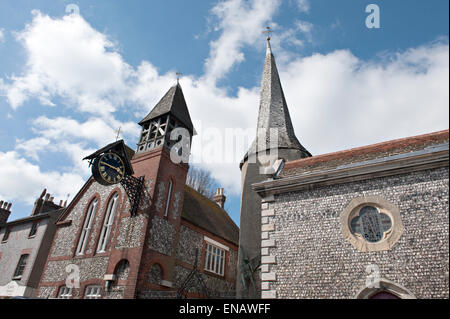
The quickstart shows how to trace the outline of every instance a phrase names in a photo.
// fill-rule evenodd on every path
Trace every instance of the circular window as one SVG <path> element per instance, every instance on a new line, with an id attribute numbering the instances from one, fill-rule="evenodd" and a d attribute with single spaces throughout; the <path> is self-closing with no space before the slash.
<path id="1" fill-rule="evenodd" d="M 379 196 L 366 196 L 353 199 L 342 212 L 341 217 L 341 228 L 343 236 L 354 246 L 361 251 L 370 251 L 389 250 L 399 239 L 403 232 L 403 228 L 398 207 Z"/>
<path id="2" fill-rule="evenodd" d="M 358 216 L 352 218 L 350 227 L 352 232 L 363 237 L 367 241 L 373 243 L 381 241 L 386 234 L 392 227 L 392 221 L 390 217 L 386 214 L 380 212 L 377 207 L 371 206 L 363 206 L 359 211 Z"/>

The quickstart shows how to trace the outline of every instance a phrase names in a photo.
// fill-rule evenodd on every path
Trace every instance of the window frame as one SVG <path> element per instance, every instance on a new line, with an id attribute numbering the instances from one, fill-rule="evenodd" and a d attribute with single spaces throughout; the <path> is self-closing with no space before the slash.
<path id="1" fill-rule="evenodd" d="M 96 212 L 98 209 L 98 202 L 99 202 L 98 198 L 94 198 L 90 203 L 86 212 L 86 215 L 82 228 L 75 253 L 76 256 L 79 256 L 84 255 L 86 248 L 87 243 L 95 216 Z"/>
<path id="2" fill-rule="evenodd" d="M 2 243 L 6 243 L 9 239 L 11 232 L 11 227 L 5 227 L 5 233 L 3 235 L 1 243 L 2 241 Z"/>
<path id="3" fill-rule="evenodd" d="M 205 250 L 204 270 L 220 276 L 225 276 L 226 252 L 226 250 L 206 241 Z"/>
<path id="4" fill-rule="evenodd" d="M 28 236 L 28 238 L 34 238 L 37 234 L 38 227 L 39 225 L 39 221 L 34 221 L 36 222 L 33 222 L 29 233 Z M 32 235 L 32 231 L 34 230 L 34 232 Z"/>
<path id="5" fill-rule="evenodd" d="M 115 192 L 110 199 L 108 203 L 101 231 L 100 236 L 97 247 L 97 253 L 102 253 L 106 252 L 106 250 L 110 237 L 110 235 L 118 207 L 119 197 L 119 193 Z"/>
<path id="6" fill-rule="evenodd" d="M 21 256 L 20 254 L 19 260 L 16 266 L 15 270 L 13 274 L 13 280 L 20 280 L 22 277 L 25 271 L 27 264 L 29 256 L 29 254 L 22 254 Z"/>
<path id="7" fill-rule="evenodd" d="M 369 252 L 389 250 L 398 242 L 404 231 L 399 207 L 378 195 L 368 195 L 364 196 L 358 197 L 352 199 L 342 212 L 340 218 L 342 236 L 346 240 L 361 252 Z M 377 242 L 369 242 L 361 235 L 352 231 L 352 220 L 359 215 L 360 211 L 364 206 L 373 206 L 378 209 L 378 213 L 387 215 L 390 219 L 391 223 L 391 228 L 385 232 L 382 239 Z"/>
<path id="8" fill-rule="evenodd" d="M 58 290 L 57 299 L 72 299 L 73 297 L 73 288 L 70 288 L 65 285 L 61 286 L 60 287 Z M 64 294 L 63 292 L 64 290 Z"/>
<path id="9" fill-rule="evenodd" d="M 101 299 L 102 295 L 101 296 L 102 290 L 102 286 L 98 285 L 87 285 L 85 288 L 84 292 L 84 296 L 83 299 Z M 96 289 L 96 294 L 92 294 L 92 290 Z"/>

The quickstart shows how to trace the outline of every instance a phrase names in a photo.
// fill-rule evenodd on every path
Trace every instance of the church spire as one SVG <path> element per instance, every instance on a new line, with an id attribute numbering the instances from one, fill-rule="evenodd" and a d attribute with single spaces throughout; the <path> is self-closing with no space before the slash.
<path id="1" fill-rule="evenodd" d="M 261 85 L 260 103 L 257 126 L 257 137 L 253 143 L 245 156 L 244 161 L 251 155 L 260 152 L 268 150 L 275 147 L 279 149 L 295 149 L 301 151 L 301 157 L 309 157 L 311 155 L 300 143 L 295 135 L 292 123 L 287 105 L 273 54 L 270 43 L 270 37 L 267 37 L 267 45 L 265 61 Z M 270 141 L 270 129 L 278 129 L 278 141 Z M 264 135 L 266 140 L 265 147 L 261 148 L 262 145 L 258 145 L 258 138 L 264 138 Z"/>

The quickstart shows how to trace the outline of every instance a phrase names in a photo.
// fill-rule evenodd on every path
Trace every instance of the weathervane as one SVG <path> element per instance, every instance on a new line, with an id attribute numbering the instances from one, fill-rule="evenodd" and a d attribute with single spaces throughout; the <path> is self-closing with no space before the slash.
<path id="1" fill-rule="evenodd" d="M 271 37 L 270 39 L 270 35 L 273 31 L 269 28 L 271 27 L 267 26 L 265 31 L 263 31 L 263 33 L 268 35 L 267 38 L 268 41 L 270 41 Z"/>
<path id="2" fill-rule="evenodd" d="M 120 126 L 118 130 L 115 130 L 113 131 L 117 133 L 116 138 L 116 142 L 119 138 L 120 136 L 120 132 L 121 128 Z"/>

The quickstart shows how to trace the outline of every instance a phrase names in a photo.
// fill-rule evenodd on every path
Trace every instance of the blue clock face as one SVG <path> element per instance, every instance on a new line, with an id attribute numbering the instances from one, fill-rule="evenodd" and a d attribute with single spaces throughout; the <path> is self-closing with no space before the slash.
<path id="1" fill-rule="evenodd" d="M 121 157 L 113 152 L 103 154 L 99 157 L 94 165 L 96 171 L 94 175 L 99 183 L 104 184 L 110 184 L 110 185 L 118 183 L 123 179 L 125 171 L 125 166 L 123 161 Z"/>

